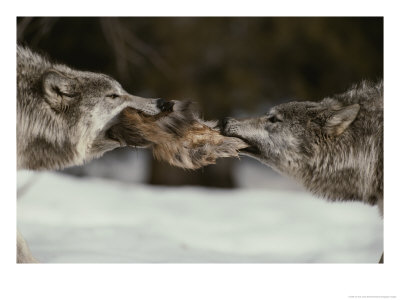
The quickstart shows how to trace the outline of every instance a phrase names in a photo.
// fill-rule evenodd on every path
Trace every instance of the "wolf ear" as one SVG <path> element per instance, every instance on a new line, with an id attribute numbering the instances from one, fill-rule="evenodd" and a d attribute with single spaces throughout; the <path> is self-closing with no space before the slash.
<path id="1" fill-rule="evenodd" d="M 43 75 L 42 82 L 42 87 L 45 98 L 47 102 L 55 111 L 60 112 L 66 111 L 68 108 L 76 99 L 78 95 L 77 88 L 77 82 L 75 79 L 67 77 L 67 76 L 55 70 L 49 70 Z"/>
<path id="2" fill-rule="evenodd" d="M 343 133 L 354 120 L 357 116 L 360 108 L 360 104 L 352 104 L 354 105 L 347 106 L 338 110 L 333 111 L 333 114 L 329 116 L 325 124 L 325 128 L 326 132 L 330 135 L 337 136 Z"/>

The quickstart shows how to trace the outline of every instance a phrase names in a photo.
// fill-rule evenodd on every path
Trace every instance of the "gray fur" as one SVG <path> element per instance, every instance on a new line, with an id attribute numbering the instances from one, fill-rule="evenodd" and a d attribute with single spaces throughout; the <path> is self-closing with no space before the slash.
<path id="1" fill-rule="evenodd" d="M 315 194 L 330 200 L 347 201 L 360 201 L 372 205 L 378 205 L 381 214 L 383 215 L 383 80 L 375 84 L 364 81 L 342 94 L 324 99 L 320 102 L 291 102 L 277 106 L 271 109 L 269 113 L 261 117 L 243 120 L 226 119 L 223 130 L 225 135 L 243 138 L 251 147 L 244 149 L 242 153 L 257 159 L 281 173 L 292 177 L 303 183 L 305 187 Z"/>

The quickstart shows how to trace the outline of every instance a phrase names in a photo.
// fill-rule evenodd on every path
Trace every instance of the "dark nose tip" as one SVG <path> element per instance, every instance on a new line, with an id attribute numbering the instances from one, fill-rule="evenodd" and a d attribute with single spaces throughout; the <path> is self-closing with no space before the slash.
<path id="1" fill-rule="evenodd" d="M 167 101 L 161 98 L 157 100 L 157 104 L 156 104 L 159 109 L 163 112 L 171 112 L 173 108 L 174 104 L 175 103 L 171 101 Z"/>
<path id="2" fill-rule="evenodd" d="M 218 124 L 221 129 L 225 129 L 225 128 L 230 121 L 234 119 L 230 117 L 225 117 L 221 119 L 220 119 Z"/>

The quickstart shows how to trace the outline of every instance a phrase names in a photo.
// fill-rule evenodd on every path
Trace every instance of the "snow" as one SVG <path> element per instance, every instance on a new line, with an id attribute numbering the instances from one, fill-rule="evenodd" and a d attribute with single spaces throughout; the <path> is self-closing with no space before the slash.
<path id="1" fill-rule="evenodd" d="M 242 175 L 240 180 L 241 188 L 229 190 L 188 187 L 158 187 L 137 183 L 129 183 L 101 178 L 78 177 L 52 172 L 18 172 L 18 186 L 30 185 L 18 198 L 18 228 L 27 241 L 35 257 L 46 263 L 147 263 L 151 262 L 184 263 L 375 263 L 379 260 L 383 247 L 383 223 L 376 208 L 355 202 L 331 203 L 314 197 L 292 182 L 268 170 L 260 164 L 251 164 L 245 162 L 239 168 Z M 251 173 L 256 176 L 251 180 Z"/>

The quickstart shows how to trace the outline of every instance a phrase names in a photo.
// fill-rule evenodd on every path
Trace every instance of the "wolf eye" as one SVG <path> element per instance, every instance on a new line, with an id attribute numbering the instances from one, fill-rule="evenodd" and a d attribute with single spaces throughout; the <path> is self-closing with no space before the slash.
<path id="1" fill-rule="evenodd" d="M 282 122 L 282 120 L 278 118 L 278 117 L 274 115 L 274 116 L 269 117 L 267 120 L 272 123 Z"/>
<path id="2" fill-rule="evenodd" d="M 120 96 L 117 94 L 112 94 L 105 96 L 108 97 L 112 99 L 118 98 Z"/>
<path id="3" fill-rule="evenodd" d="M 77 94 L 79 93 L 68 93 L 59 91 L 58 94 L 62 96 L 68 97 L 69 98 L 73 98 L 79 95 Z"/>

